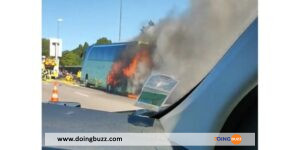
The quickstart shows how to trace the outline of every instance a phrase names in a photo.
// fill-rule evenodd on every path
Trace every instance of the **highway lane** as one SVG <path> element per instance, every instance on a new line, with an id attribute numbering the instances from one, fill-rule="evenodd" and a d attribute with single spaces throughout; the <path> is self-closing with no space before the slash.
<path id="1" fill-rule="evenodd" d="M 65 84 L 63 83 L 59 83 L 58 87 L 58 91 L 59 101 L 70 102 L 76 102 L 80 103 L 82 108 L 92 109 L 97 110 L 112 112 L 125 111 L 141 109 L 138 107 L 134 106 L 135 101 L 126 97 L 107 93 L 100 90 L 90 88 L 74 86 Z M 53 88 L 53 83 L 49 82 L 42 82 L 42 102 L 48 102 L 51 96 Z"/>

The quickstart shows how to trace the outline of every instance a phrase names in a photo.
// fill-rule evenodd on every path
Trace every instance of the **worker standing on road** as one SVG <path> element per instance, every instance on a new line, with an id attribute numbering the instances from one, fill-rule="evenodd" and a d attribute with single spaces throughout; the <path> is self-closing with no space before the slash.
<path id="1" fill-rule="evenodd" d="M 68 72 L 65 78 L 67 82 L 68 80 L 70 83 L 73 79 L 72 75 L 69 73 Z"/>
<path id="2" fill-rule="evenodd" d="M 58 78 L 58 71 L 56 70 L 54 70 L 53 75 L 55 79 Z"/>
<path id="3" fill-rule="evenodd" d="M 77 73 L 77 78 L 80 79 L 81 75 L 81 71 L 79 70 Z"/>
<path id="4" fill-rule="evenodd" d="M 80 82 L 81 74 L 81 70 L 78 70 L 77 74 L 76 75 L 76 80 L 79 84 Z"/>

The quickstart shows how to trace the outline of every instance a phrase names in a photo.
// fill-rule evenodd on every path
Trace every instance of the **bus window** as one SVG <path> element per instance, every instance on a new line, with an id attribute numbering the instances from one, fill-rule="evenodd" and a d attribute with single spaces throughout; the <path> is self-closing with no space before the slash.
<path id="1" fill-rule="evenodd" d="M 110 53 L 110 49 L 109 48 L 105 48 L 103 52 L 103 59 L 106 61 L 110 61 L 109 57 L 111 54 Z"/>
<path id="2" fill-rule="evenodd" d="M 99 61 L 103 60 L 105 51 L 104 50 L 102 47 L 100 48 L 98 48 L 97 51 L 97 60 Z"/>
<path id="3" fill-rule="evenodd" d="M 101 49 L 97 48 L 99 47 L 95 47 L 91 49 L 91 52 L 89 56 L 88 60 L 93 60 L 93 61 L 97 60 L 101 60 Z"/>

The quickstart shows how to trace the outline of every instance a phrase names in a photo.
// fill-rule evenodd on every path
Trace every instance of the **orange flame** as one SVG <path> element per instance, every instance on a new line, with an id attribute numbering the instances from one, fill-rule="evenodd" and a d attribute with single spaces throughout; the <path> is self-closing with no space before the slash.
<path id="1" fill-rule="evenodd" d="M 124 80 L 135 80 L 135 75 L 137 72 L 139 65 L 141 64 L 146 67 L 151 69 L 152 67 L 152 59 L 151 59 L 149 50 L 147 47 L 143 47 L 136 53 L 130 61 L 129 64 L 126 65 L 125 60 L 120 59 L 115 62 L 114 63 L 107 77 L 107 81 L 106 79 L 107 84 L 114 87 L 121 86 L 120 83 L 128 83 L 126 82 L 121 82 Z M 137 99 L 137 93 L 133 93 L 128 91 L 126 92 L 129 92 L 127 96 L 131 99 Z"/>
<path id="2" fill-rule="evenodd" d="M 127 77 L 132 77 L 136 71 L 137 69 L 138 64 L 141 62 L 143 62 L 149 65 L 151 64 L 151 60 L 149 54 L 149 52 L 145 49 L 143 49 L 137 53 L 132 60 L 128 67 L 124 68 L 123 70 L 123 74 Z"/>
<path id="3" fill-rule="evenodd" d="M 116 78 L 117 75 L 119 70 L 121 70 L 122 63 L 119 61 L 118 61 L 113 64 L 111 69 L 107 77 L 107 84 L 109 85 L 113 85 L 113 86 L 117 85 L 118 82 Z"/>

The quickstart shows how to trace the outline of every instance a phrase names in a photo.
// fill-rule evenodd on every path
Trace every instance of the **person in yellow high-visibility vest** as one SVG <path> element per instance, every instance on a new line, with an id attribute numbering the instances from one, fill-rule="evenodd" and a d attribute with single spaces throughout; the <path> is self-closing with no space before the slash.
<path id="1" fill-rule="evenodd" d="M 68 73 L 67 74 L 65 78 L 67 82 L 68 80 L 70 83 L 73 79 L 72 75 Z"/>
<path id="2" fill-rule="evenodd" d="M 77 73 L 77 78 L 80 79 L 81 75 L 81 71 L 79 70 Z"/>
<path id="3" fill-rule="evenodd" d="M 54 78 L 57 78 L 58 76 L 58 71 L 56 70 L 54 70 L 53 74 Z"/>

